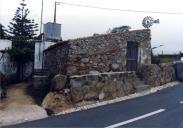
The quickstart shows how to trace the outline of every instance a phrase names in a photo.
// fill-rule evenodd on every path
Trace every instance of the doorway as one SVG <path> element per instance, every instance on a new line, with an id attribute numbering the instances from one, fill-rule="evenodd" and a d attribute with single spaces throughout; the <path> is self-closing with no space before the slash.
<path id="1" fill-rule="evenodd" d="M 137 70 L 138 62 L 138 42 L 127 42 L 127 63 L 126 68 L 127 66 L 127 71 L 136 71 Z"/>

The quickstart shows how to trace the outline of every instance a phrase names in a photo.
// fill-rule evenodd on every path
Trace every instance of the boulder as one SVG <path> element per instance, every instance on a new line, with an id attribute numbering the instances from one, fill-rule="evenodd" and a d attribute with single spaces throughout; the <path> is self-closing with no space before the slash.
<path id="1" fill-rule="evenodd" d="M 52 90 L 55 91 L 63 90 L 65 87 L 65 85 L 67 81 L 67 76 L 59 74 L 55 76 L 52 80 Z"/>
<path id="2" fill-rule="evenodd" d="M 48 113 L 51 114 L 55 114 L 63 111 L 68 109 L 72 107 L 71 101 L 70 103 L 69 101 L 63 94 L 56 92 L 51 92 L 49 93 L 48 93 L 46 97 L 44 99 L 42 103 L 42 107 L 47 110 Z"/>

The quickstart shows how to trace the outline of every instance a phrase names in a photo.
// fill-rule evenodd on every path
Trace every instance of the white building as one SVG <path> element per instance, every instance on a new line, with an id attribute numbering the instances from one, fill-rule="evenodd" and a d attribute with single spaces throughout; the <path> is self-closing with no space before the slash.
<path id="1" fill-rule="evenodd" d="M 38 73 L 42 70 L 44 58 L 43 53 L 43 51 L 52 45 L 56 44 L 56 40 L 57 41 L 61 40 L 61 24 L 48 22 L 49 23 L 44 24 L 44 29 L 43 27 L 44 34 L 43 41 L 36 42 L 35 45 L 35 51 L 34 66 L 34 70 L 36 74 L 38 71 Z"/>
<path id="2" fill-rule="evenodd" d="M 11 49 L 12 47 L 12 41 L 8 40 L 0 39 L 0 72 L 4 74 L 5 75 L 9 75 L 16 72 L 16 65 L 15 67 L 14 63 L 10 62 L 10 58 L 6 51 L 7 49 Z"/>
<path id="3" fill-rule="evenodd" d="M 45 41 L 41 41 L 43 42 L 36 42 L 35 45 L 35 51 L 34 66 L 34 70 L 38 71 L 41 70 L 42 70 L 43 62 L 43 51 L 49 47 L 50 46 L 55 44 L 55 42 Z"/>

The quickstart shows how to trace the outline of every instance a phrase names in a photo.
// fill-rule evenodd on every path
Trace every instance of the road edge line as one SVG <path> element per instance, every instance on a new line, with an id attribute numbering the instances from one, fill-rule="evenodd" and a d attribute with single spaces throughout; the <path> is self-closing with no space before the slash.
<path id="1" fill-rule="evenodd" d="M 122 122 L 115 124 L 105 127 L 106 128 L 114 128 L 128 124 L 142 119 L 149 117 L 162 112 L 166 110 L 167 109 L 160 109 L 155 111 L 154 111 L 141 116 L 136 117 Z"/>

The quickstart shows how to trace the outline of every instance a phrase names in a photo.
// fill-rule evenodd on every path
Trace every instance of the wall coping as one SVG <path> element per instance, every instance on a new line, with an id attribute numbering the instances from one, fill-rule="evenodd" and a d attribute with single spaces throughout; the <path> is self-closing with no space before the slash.
<path id="1" fill-rule="evenodd" d="M 140 29 L 138 30 L 133 30 L 128 32 L 118 33 L 113 33 L 105 34 L 101 34 L 94 36 L 88 36 L 79 38 L 71 39 L 63 41 L 60 42 L 56 44 L 51 46 L 43 51 L 44 52 L 46 52 L 58 46 L 62 45 L 66 43 L 72 42 L 72 44 L 74 40 L 76 42 L 80 40 L 85 40 L 98 38 L 103 37 L 117 35 L 123 35 L 136 32 L 149 32 L 152 30 L 148 29 Z"/>
<path id="2" fill-rule="evenodd" d="M 135 71 L 125 71 L 121 72 L 107 72 L 101 73 L 91 74 L 77 75 L 73 75 L 68 78 L 79 78 L 87 76 L 94 76 L 107 75 L 121 74 L 126 74 L 135 73 Z"/>

